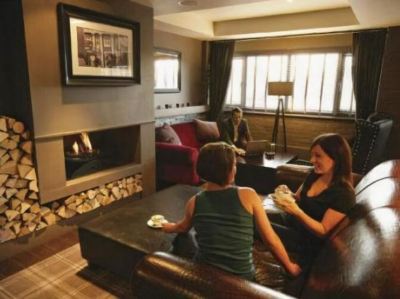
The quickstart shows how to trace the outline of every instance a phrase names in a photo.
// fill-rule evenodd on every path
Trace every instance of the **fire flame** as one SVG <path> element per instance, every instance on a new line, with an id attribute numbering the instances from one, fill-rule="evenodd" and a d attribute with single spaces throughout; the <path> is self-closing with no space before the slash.
<path id="1" fill-rule="evenodd" d="M 72 146 L 73 153 L 76 155 L 78 155 L 81 153 L 92 153 L 93 151 L 92 145 L 89 137 L 88 133 L 84 132 L 80 134 L 80 143 L 79 141 L 75 141 Z"/>
<path id="2" fill-rule="evenodd" d="M 89 136 L 86 132 L 84 132 L 80 134 L 80 138 L 85 148 L 85 151 L 91 153 L 93 151 Z"/>
<path id="3" fill-rule="evenodd" d="M 73 153 L 77 155 L 79 154 L 79 147 L 77 142 L 74 142 L 73 146 L 72 144 Z"/>

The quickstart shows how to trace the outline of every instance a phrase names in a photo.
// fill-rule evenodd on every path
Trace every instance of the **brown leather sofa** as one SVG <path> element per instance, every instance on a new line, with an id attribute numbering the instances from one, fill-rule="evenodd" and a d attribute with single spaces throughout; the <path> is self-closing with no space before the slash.
<path id="1" fill-rule="evenodd" d="M 333 298 L 348 299 L 361 298 L 365 299 L 400 298 L 400 159 L 381 163 L 364 176 L 356 187 L 356 205 L 349 215 L 335 229 L 316 258 L 307 276 L 296 284 L 302 283 L 295 297 L 311 299 Z M 273 298 L 278 299 L 293 298 L 287 295 L 288 285 L 292 285 L 296 280 L 287 279 L 280 267 L 256 248 L 254 256 L 256 267 L 256 277 L 259 263 L 267 265 L 265 273 L 273 283 L 267 284 L 275 289 L 256 284 L 226 273 L 211 266 L 195 263 L 189 260 L 167 253 L 158 252 L 146 256 L 134 269 L 132 279 L 132 291 L 137 298 Z M 277 173 L 284 177 L 283 173 Z"/>

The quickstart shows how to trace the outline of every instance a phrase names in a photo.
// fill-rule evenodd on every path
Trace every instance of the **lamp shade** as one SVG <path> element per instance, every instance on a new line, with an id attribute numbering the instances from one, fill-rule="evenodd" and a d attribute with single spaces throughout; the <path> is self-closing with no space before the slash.
<path id="1" fill-rule="evenodd" d="M 286 96 L 290 96 L 293 95 L 293 82 L 269 82 L 268 85 L 268 95 Z"/>

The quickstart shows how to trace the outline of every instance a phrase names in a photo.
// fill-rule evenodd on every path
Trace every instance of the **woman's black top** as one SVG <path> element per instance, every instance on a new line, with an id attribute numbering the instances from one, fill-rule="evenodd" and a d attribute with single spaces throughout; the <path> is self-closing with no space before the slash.
<path id="1" fill-rule="evenodd" d="M 311 173 L 305 180 L 300 194 L 300 198 L 297 203 L 302 210 L 309 216 L 319 222 L 321 222 L 325 213 L 329 209 L 331 209 L 344 214 L 348 213 L 355 203 L 355 194 L 353 189 L 346 185 L 338 183 L 333 184 L 316 196 L 308 196 L 307 194 L 313 183 L 317 180 L 318 175 Z M 315 257 L 315 256 L 321 247 L 324 239 L 317 236 L 306 228 L 304 224 L 297 220 L 295 217 L 291 216 L 290 223 L 301 234 L 304 241 L 303 246 L 303 250 L 311 257 Z"/>
<path id="2" fill-rule="evenodd" d="M 334 184 L 330 186 L 319 194 L 315 196 L 308 196 L 307 194 L 311 187 L 318 177 L 314 174 L 310 174 L 306 179 L 303 185 L 302 190 L 300 194 L 300 200 L 298 203 L 299 207 L 308 215 L 317 221 L 321 221 L 325 213 L 328 209 L 332 209 L 343 214 L 347 214 L 350 209 L 354 206 L 355 202 L 355 197 L 354 190 L 347 186 L 343 184 Z"/>

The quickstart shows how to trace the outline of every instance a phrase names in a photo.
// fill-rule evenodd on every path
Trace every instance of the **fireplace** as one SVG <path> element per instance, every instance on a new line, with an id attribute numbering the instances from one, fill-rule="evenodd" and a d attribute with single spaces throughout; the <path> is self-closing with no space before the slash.
<path id="1" fill-rule="evenodd" d="M 138 151 L 138 126 L 132 126 L 123 128 L 113 129 L 91 132 L 82 132 L 78 134 L 63 136 L 66 179 L 71 180 L 84 176 L 108 169 L 139 162 L 137 153 Z"/>

